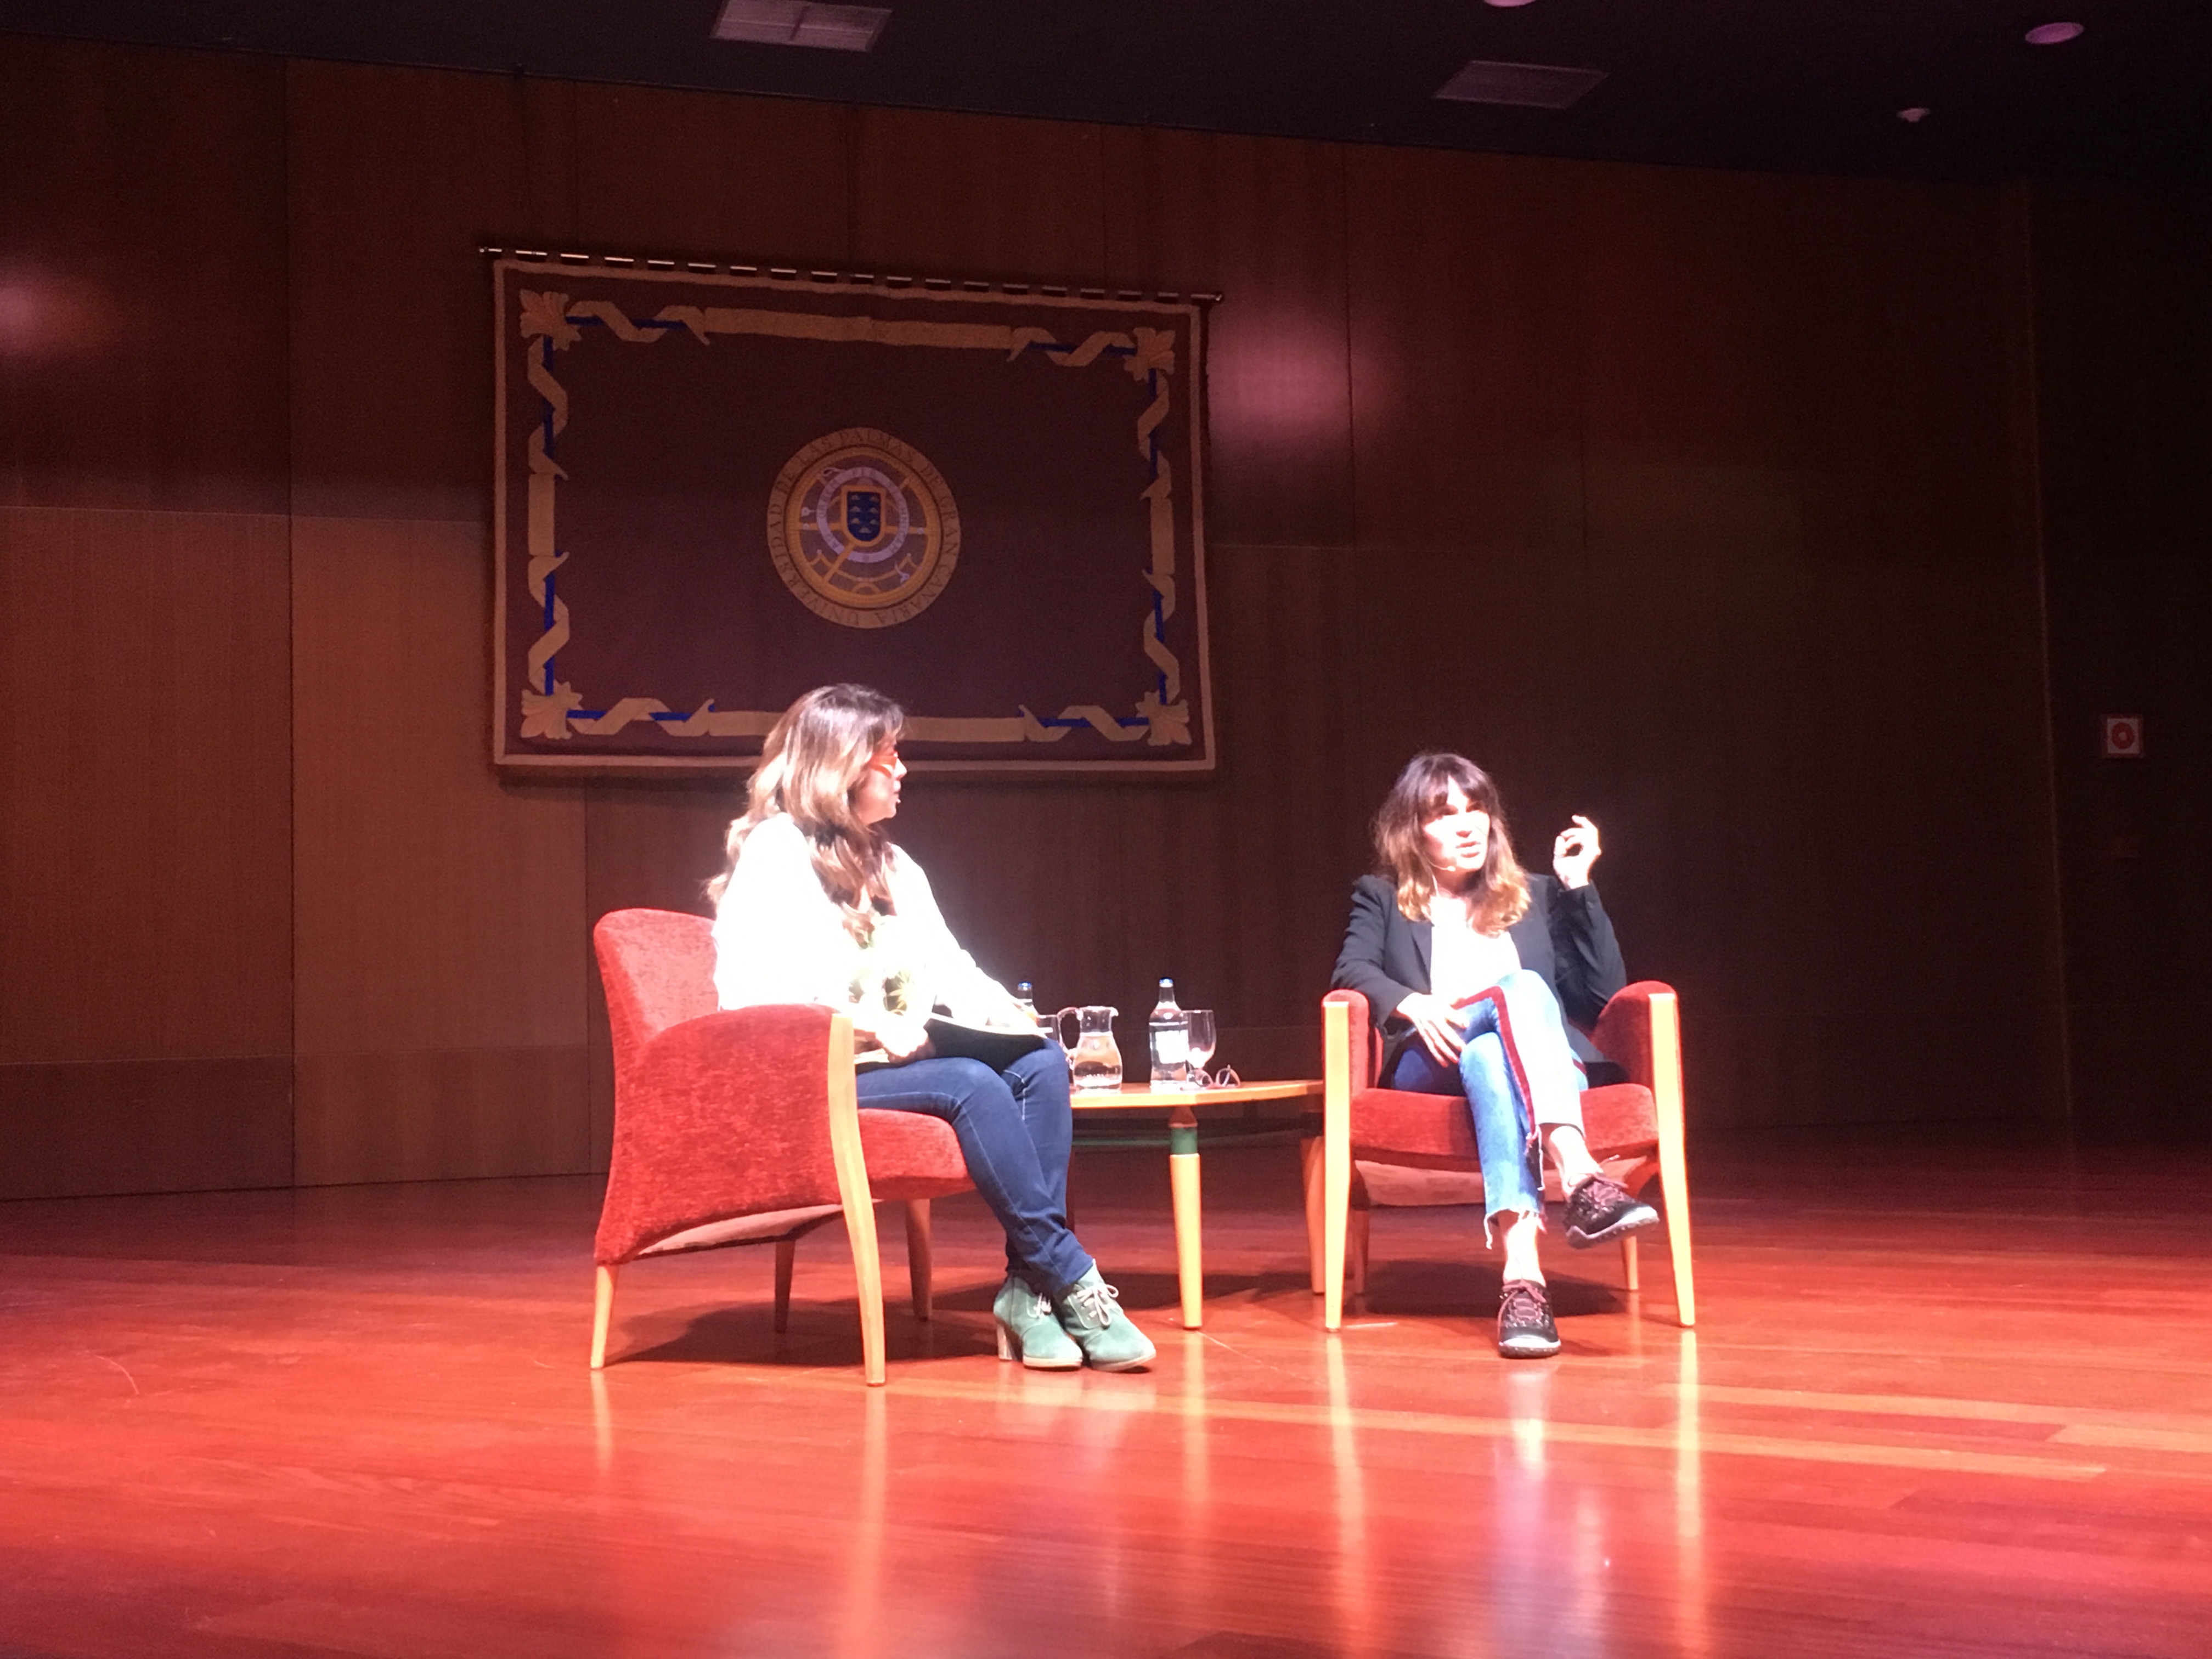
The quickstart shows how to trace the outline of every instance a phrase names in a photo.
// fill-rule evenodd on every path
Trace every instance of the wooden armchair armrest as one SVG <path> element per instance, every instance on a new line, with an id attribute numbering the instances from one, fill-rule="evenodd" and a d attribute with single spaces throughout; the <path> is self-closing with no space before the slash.
<path id="1" fill-rule="evenodd" d="M 1593 1036 L 1599 1049 L 1653 1095 L 1660 1183 L 1667 1200 L 1669 1243 L 1674 1259 L 1678 1316 L 1686 1328 L 1695 1323 L 1695 1303 L 1691 1267 L 1689 1199 L 1686 1179 L 1685 1112 L 1678 996 L 1673 988 L 1660 981 L 1638 981 L 1626 988 L 1606 1005 Z"/>
<path id="2" fill-rule="evenodd" d="M 1356 991 L 1339 989 L 1328 993 L 1322 1000 L 1324 1011 L 1334 1005 L 1346 1010 L 1346 1031 L 1347 1081 L 1350 1092 L 1357 1093 L 1377 1085 L 1373 1074 L 1377 1047 L 1370 1021 L 1370 1010 L 1365 995 Z"/>
<path id="3" fill-rule="evenodd" d="M 1364 997 L 1355 992 L 1331 992 L 1323 1000 L 1323 1128 L 1316 1170 L 1309 1167 L 1310 1239 L 1316 1214 L 1321 1224 L 1317 1268 L 1319 1288 L 1324 1296 L 1324 1329 L 1335 1332 L 1341 1325 L 1346 1224 L 1351 1182 L 1350 1129 L 1351 1100 L 1355 1086 L 1365 1087 L 1368 1069 L 1365 1036 L 1367 1009 Z M 1352 1034 L 1356 1022 L 1363 1040 L 1355 1044 Z"/>

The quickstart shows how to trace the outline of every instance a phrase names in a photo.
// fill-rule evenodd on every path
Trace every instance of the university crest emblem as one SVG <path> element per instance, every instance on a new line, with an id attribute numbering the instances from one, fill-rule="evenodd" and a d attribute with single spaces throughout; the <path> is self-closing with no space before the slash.
<path id="1" fill-rule="evenodd" d="M 807 445 L 784 464 L 770 493 L 766 514 L 769 550 L 777 571 L 793 596 L 820 617 L 848 627 L 879 629 L 915 617 L 937 599 L 953 575 L 960 545 L 959 518 L 951 491 L 937 469 L 915 449 L 879 429 L 854 428 L 831 433 Z"/>

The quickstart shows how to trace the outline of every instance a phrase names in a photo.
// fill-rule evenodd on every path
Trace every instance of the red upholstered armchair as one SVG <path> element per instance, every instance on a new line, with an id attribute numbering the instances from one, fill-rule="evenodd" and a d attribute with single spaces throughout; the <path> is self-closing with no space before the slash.
<path id="1" fill-rule="evenodd" d="M 1366 998 L 1355 991 L 1333 991 L 1323 999 L 1324 1109 L 1322 1134 L 1305 1143 L 1308 1217 L 1313 1290 L 1324 1297 L 1324 1328 L 1340 1328 L 1348 1244 L 1357 1285 L 1364 1291 L 1370 1184 L 1357 1165 L 1376 1166 L 1374 1185 L 1397 1170 L 1443 1172 L 1429 1177 L 1431 1185 L 1450 1184 L 1449 1202 L 1480 1198 L 1480 1163 L 1470 1114 L 1461 1097 L 1374 1088 L 1382 1048 L 1380 1033 L 1371 1030 Z M 1590 1088 L 1582 1095 L 1586 1138 L 1606 1172 L 1637 1193 L 1656 1176 L 1662 1191 L 1679 1322 L 1692 1327 L 1695 1313 L 1683 1131 L 1683 1102 L 1677 998 L 1670 986 L 1639 981 L 1610 1000 L 1591 1036 L 1601 1052 L 1627 1073 L 1629 1083 Z M 1624 1267 L 1631 1290 L 1638 1286 L 1637 1239 L 1622 1240 Z M 1556 1197 L 1556 1176 L 1547 1169 L 1547 1194 Z"/>
<path id="2" fill-rule="evenodd" d="M 971 1185 L 954 1132 L 939 1120 L 910 1114 L 857 1110 L 850 1021 L 820 1006 L 793 1006 L 717 1011 L 711 923 L 697 915 L 638 908 L 605 915 L 593 933 L 609 1010 L 616 1085 L 611 1165 L 595 1248 L 597 1271 L 591 1367 L 603 1368 L 619 1268 L 638 1258 L 753 1242 L 776 1243 L 775 1328 L 785 1329 L 796 1241 L 842 1212 L 854 1261 L 866 1382 L 885 1382 L 881 1279 L 873 1207 L 877 1200 L 904 1200 L 915 1316 L 930 1318 L 930 1199 Z"/>

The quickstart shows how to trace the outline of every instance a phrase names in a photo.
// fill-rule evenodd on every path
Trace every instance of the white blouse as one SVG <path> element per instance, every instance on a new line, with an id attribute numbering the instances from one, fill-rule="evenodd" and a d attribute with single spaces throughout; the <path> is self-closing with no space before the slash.
<path id="1" fill-rule="evenodd" d="M 1431 993 L 1454 1005 L 1498 983 L 1504 975 L 1521 966 L 1516 946 L 1509 933 L 1485 933 L 1476 932 L 1461 906 L 1431 905 Z"/>
<path id="2" fill-rule="evenodd" d="M 714 927 L 717 1001 L 723 1009 L 780 1003 L 812 1003 L 855 1013 L 865 1025 L 886 1014 L 922 1020 L 936 1007 L 966 1023 L 1005 1022 L 1017 1007 L 1010 994 L 981 970 L 945 925 L 924 872 L 910 856 L 893 848 L 885 872 L 893 912 L 878 917 L 866 945 L 852 938 L 841 909 L 821 885 L 805 835 L 787 815 L 762 821 L 749 835 L 717 908 Z"/>

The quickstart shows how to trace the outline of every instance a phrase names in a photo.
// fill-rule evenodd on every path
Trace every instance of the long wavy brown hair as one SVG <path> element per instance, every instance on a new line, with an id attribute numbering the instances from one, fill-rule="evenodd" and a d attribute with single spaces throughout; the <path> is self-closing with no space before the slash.
<path id="1" fill-rule="evenodd" d="M 1513 853 L 1506 820 L 1494 781 L 1477 765 L 1455 753 L 1428 752 L 1416 756 L 1402 769 L 1375 817 L 1372 831 L 1382 873 L 1395 882 L 1398 907 L 1408 920 L 1427 920 L 1437 879 L 1424 844 L 1423 827 L 1444 811 L 1453 788 L 1490 816 L 1486 853 L 1475 891 L 1469 896 L 1469 913 L 1478 931 L 1495 934 L 1511 926 L 1526 913 L 1529 902 L 1526 878 Z"/>
<path id="2" fill-rule="evenodd" d="M 854 811 L 853 793 L 869 762 L 885 744 L 895 742 L 904 726 L 904 712 L 895 702 L 866 686 L 842 683 L 817 688 L 799 698 L 777 721 L 765 739 L 761 762 L 750 778 L 746 812 L 728 829 L 724 870 L 706 885 L 708 899 L 719 903 L 750 833 L 770 817 L 787 814 L 808 840 L 817 878 L 842 910 L 848 930 L 863 942 L 872 934 L 876 914 L 891 908 L 886 873 L 893 844 L 880 826 L 862 824 Z"/>

